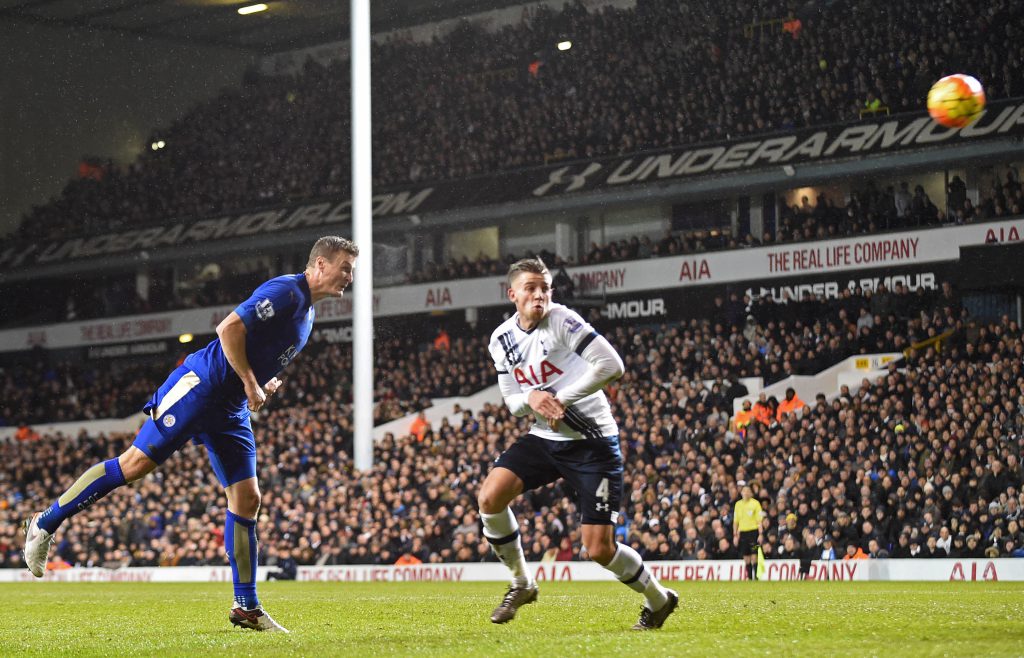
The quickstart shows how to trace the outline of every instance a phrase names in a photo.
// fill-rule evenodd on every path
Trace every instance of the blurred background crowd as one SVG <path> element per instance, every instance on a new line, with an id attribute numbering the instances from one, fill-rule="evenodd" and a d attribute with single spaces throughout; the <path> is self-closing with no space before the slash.
<path id="1" fill-rule="evenodd" d="M 618 534 L 649 559 L 735 558 L 730 512 L 742 481 L 753 486 L 766 511 L 762 535 L 769 556 L 792 556 L 808 541 L 820 546 L 829 538 L 838 558 L 849 552 L 875 557 L 1012 556 L 1022 549 L 1020 445 L 1024 404 L 1021 331 L 1014 322 L 977 323 L 940 295 L 918 309 L 911 306 L 916 294 L 890 293 L 893 308 L 858 331 L 855 315 L 836 301 L 802 319 L 800 302 L 782 306 L 784 314 L 756 311 L 743 327 L 715 317 L 658 325 L 619 324 L 604 331 L 626 360 L 626 375 L 609 388 L 626 464 L 625 494 Z M 460 422 L 396 433 L 377 444 L 372 472 L 353 473 L 348 348 L 319 342 L 305 350 L 282 391 L 256 423 L 263 502 L 260 529 L 263 563 L 332 564 L 491 560 L 491 552 L 480 534 L 474 495 L 494 458 L 529 426 L 499 405 L 463 410 Z M 222 495 L 206 463 L 206 452 L 195 446 L 183 450 L 152 476 L 101 501 L 61 529 L 55 552 L 61 560 L 78 565 L 187 565 L 223 563 Z M 19 566 L 17 521 L 61 492 L 82 467 L 120 452 L 132 436 L 26 436 L 0 446 L 5 467 L 0 506 L 0 566 Z M 429 398 L 448 393 L 467 394 L 491 383 L 493 370 L 480 341 L 457 338 L 447 345 L 385 342 L 389 360 L 379 365 L 378 420 L 421 408 Z M 739 429 L 733 421 L 732 399 L 747 393 L 737 377 L 809 371 L 850 354 L 903 348 L 949 329 L 956 331 L 940 345 L 911 351 L 883 377 L 841 390 L 837 397 L 818 396 L 785 413 L 770 399 L 771 413 Z M 525 495 L 516 508 L 529 559 L 579 559 L 581 549 L 574 493 L 559 483 Z M 127 369 L 97 384 L 115 400 L 152 388 Z M 65 372 L 48 380 L 50 394 L 70 411 L 80 380 Z M 846 300 L 853 306 L 873 305 L 875 298 Z"/>

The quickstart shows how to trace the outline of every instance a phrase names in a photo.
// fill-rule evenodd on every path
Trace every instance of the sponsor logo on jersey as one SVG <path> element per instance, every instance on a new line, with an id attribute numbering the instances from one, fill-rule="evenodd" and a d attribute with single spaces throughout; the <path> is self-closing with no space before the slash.
<path id="1" fill-rule="evenodd" d="M 256 304 L 255 309 L 257 316 L 260 320 L 265 321 L 274 316 L 275 311 L 271 301 L 268 297 Z"/>
<path id="2" fill-rule="evenodd" d="M 562 375 L 563 371 L 548 361 L 544 360 L 538 365 L 539 371 L 531 364 L 526 368 L 515 368 L 513 374 L 517 382 L 522 385 L 529 386 L 541 386 L 547 383 L 552 376 Z"/>
<path id="3" fill-rule="evenodd" d="M 170 428 L 174 426 L 176 422 L 175 416 L 171 414 L 165 414 L 162 419 L 162 422 L 165 427 Z"/>

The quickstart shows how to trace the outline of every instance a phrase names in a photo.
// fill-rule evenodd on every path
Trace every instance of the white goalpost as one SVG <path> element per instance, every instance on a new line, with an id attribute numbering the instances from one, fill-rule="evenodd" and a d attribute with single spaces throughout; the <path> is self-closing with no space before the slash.
<path id="1" fill-rule="evenodd" d="M 370 57 L 370 11 L 369 0 L 350 0 L 351 116 L 351 159 L 353 240 L 360 246 L 360 256 L 353 286 L 353 379 L 354 463 L 357 470 L 371 469 L 373 458 L 373 303 L 372 169 Z"/>

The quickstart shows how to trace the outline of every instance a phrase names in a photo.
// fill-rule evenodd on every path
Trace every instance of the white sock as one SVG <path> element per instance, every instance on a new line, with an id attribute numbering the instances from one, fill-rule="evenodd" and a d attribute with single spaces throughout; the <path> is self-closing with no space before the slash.
<path id="1" fill-rule="evenodd" d="M 516 519 L 510 508 L 506 507 L 503 511 L 493 514 L 481 513 L 484 537 L 490 542 L 492 549 L 496 555 L 512 572 L 512 584 L 518 587 L 526 587 L 532 585 L 533 581 L 526 562 Z"/>
<path id="2" fill-rule="evenodd" d="M 633 548 L 617 542 L 617 551 L 605 568 L 614 574 L 617 578 L 631 589 L 645 596 L 645 605 L 652 611 L 661 609 L 668 601 L 667 591 L 650 572 L 645 566 L 641 557 Z"/>

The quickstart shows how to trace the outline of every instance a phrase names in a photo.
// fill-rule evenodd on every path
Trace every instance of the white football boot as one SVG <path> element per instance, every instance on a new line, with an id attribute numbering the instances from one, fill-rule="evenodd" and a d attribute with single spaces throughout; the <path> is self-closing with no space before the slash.
<path id="1" fill-rule="evenodd" d="M 37 513 L 24 522 L 24 531 L 26 536 L 25 545 L 23 553 L 27 567 L 33 575 L 40 578 L 44 576 L 48 560 L 48 551 L 54 541 L 54 535 L 36 525 L 40 514 Z"/>
<path id="2" fill-rule="evenodd" d="M 289 633 L 289 631 L 271 618 L 261 607 L 251 610 L 246 610 L 236 605 L 229 613 L 229 620 L 233 625 L 258 631 L 277 632 Z"/>

